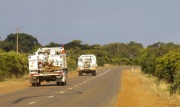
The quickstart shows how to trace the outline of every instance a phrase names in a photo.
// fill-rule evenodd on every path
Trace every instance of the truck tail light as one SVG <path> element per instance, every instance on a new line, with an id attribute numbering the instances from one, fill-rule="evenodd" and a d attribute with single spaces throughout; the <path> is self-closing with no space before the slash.
<path id="1" fill-rule="evenodd" d="M 62 72 L 55 72 L 52 74 L 57 74 L 62 75 L 64 73 Z"/>
<path id="2" fill-rule="evenodd" d="M 62 51 L 63 55 L 65 52 L 63 49 Z"/>
<path id="3" fill-rule="evenodd" d="M 29 77 L 33 77 L 35 75 L 33 74 L 29 74 Z"/>

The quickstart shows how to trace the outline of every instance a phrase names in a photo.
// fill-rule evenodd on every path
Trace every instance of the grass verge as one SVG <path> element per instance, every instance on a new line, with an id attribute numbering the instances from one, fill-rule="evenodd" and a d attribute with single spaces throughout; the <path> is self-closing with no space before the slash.
<path id="1" fill-rule="evenodd" d="M 149 74 L 146 74 L 140 71 L 142 70 L 139 68 L 137 68 L 132 71 L 134 75 L 135 75 L 142 81 L 146 84 L 146 86 L 159 95 L 168 99 L 176 101 L 180 101 L 180 96 L 177 92 L 177 94 L 170 95 L 168 88 L 169 88 L 170 84 L 169 84 L 166 82 L 162 80 L 159 80 L 155 77 Z"/>

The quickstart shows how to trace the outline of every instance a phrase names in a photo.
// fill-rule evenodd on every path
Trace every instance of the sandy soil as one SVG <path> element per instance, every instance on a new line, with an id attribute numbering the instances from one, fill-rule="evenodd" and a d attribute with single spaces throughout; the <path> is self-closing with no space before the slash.
<path id="1" fill-rule="evenodd" d="M 180 106 L 177 101 L 175 101 L 171 99 L 169 99 L 158 94 L 153 90 L 149 88 L 145 82 L 140 79 L 142 78 L 138 78 L 138 77 L 135 73 L 130 70 L 124 70 L 122 73 L 121 83 L 121 87 L 120 92 L 119 92 L 117 101 L 115 105 L 115 107 L 180 107 Z"/>

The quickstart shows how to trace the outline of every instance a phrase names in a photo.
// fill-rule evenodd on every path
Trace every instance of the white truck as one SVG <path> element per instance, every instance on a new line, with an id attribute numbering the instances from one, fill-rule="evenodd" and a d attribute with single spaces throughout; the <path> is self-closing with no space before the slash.
<path id="1" fill-rule="evenodd" d="M 29 65 L 29 72 L 30 82 L 32 85 L 33 86 L 38 86 L 42 84 L 40 83 L 44 81 L 48 82 L 52 81 L 56 81 L 57 85 L 66 85 L 66 81 L 68 70 L 67 65 L 66 56 L 65 52 L 64 47 L 48 47 L 46 48 L 39 48 L 33 55 L 29 55 L 28 57 Z"/>
<path id="2" fill-rule="evenodd" d="M 84 54 L 86 55 L 82 55 L 78 58 L 78 62 L 77 65 L 78 65 L 77 69 L 79 76 L 82 76 L 84 72 L 85 73 L 87 74 L 92 73 L 92 75 L 96 76 L 97 72 L 97 60 L 95 55 L 91 54 Z"/>

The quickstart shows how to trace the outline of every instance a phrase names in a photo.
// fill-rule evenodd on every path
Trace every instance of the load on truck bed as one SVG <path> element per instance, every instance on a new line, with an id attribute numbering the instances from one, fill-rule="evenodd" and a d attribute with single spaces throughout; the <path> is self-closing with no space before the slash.
<path id="1" fill-rule="evenodd" d="M 97 72 L 97 65 L 96 61 L 97 63 L 96 56 L 92 54 L 84 54 L 86 55 L 81 55 L 78 59 L 78 65 L 77 63 L 78 67 L 77 70 L 79 74 L 79 76 L 82 76 L 84 72 L 85 73 L 87 74 L 92 73 L 92 75 L 96 76 Z"/>
<path id="2" fill-rule="evenodd" d="M 66 85 L 66 80 L 68 71 L 66 59 L 66 55 L 64 49 L 64 47 L 48 47 L 46 48 L 40 48 L 32 55 L 28 56 L 29 66 L 29 72 L 30 82 L 32 85 L 33 86 L 37 86 L 41 85 L 41 82 L 45 81 L 49 82 L 52 81 L 56 81 L 56 84 L 59 85 Z"/>

